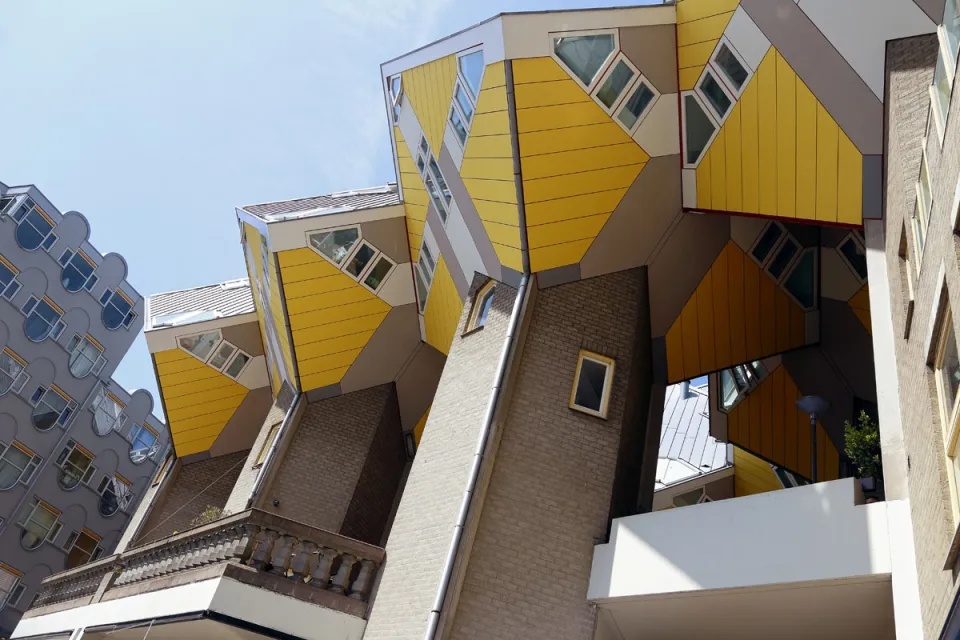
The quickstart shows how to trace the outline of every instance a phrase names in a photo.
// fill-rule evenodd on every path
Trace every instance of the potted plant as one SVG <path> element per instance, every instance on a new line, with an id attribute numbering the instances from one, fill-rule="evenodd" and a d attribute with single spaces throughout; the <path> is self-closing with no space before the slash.
<path id="1" fill-rule="evenodd" d="M 857 468 L 857 476 L 861 481 L 865 491 L 872 491 L 879 490 L 883 477 L 879 429 L 876 421 L 865 411 L 861 411 L 856 426 L 848 420 L 844 423 L 845 445 L 845 453 Z"/>

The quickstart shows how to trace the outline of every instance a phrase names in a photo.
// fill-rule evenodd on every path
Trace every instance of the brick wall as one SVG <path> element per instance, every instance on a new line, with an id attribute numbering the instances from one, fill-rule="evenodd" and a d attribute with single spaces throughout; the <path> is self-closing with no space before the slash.
<path id="1" fill-rule="evenodd" d="M 629 420 L 625 409 L 643 281 L 637 269 L 542 290 L 538 295 L 493 470 L 454 618 L 451 638 L 513 638 L 586 640 L 593 637 L 595 613 L 586 598 L 594 545 L 605 537 L 622 425 Z M 580 348 L 616 358 L 616 372 L 606 421 L 567 408 Z"/>
<path id="2" fill-rule="evenodd" d="M 397 411 L 391 383 L 311 403 L 306 407 L 286 454 L 275 463 L 276 474 L 264 492 L 262 509 L 314 526 L 337 532 L 342 525 L 382 417 L 389 407 Z M 273 506 L 274 500 L 280 500 L 279 506 Z M 387 499 L 392 501 L 394 495 L 392 491 Z"/>
<path id="3" fill-rule="evenodd" d="M 960 104 L 954 99 L 942 155 L 933 118 L 928 119 L 930 103 L 928 91 L 937 54 L 937 39 L 934 35 L 889 42 L 887 54 L 887 113 L 885 222 L 887 266 L 890 284 L 904 444 L 908 455 L 909 493 L 914 529 L 921 607 L 925 638 L 937 638 L 957 587 L 951 572 L 942 568 L 954 531 L 937 398 L 926 350 L 941 284 L 937 275 L 943 264 L 952 309 L 960 311 L 960 272 L 957 260 L 957 242 L 951 225 L 953 196 L 960 167 L 957 121 Z M 915 308 L 910 334 L 904 339 L 907 295 L 905 272 L 898 254 L 904 225 L 912 259 L 915 245 L 910 222 L 916 202 L 915 188 L 921 159 L 921 139 L 928 135 L 927 151 L 934 193 L 934 203 L 921 266 L 915 285 Z"/>
<path id="4" fill-rule="evenodd" d="M 381 544 L 386 524 L 396 496 L 406 462 L 396 389 L 391 386 L 390 393 L 372 442 L 340 530 L 341 534 L 375 545 Z"/>
<path id="5" fill-rule="evenodd" d="M 462 337 L 463 328 L 470 311 L 473 293 L 485 282 L 485 278 L 476 276 L 459 322 L 415 459 L 412 464 L 387 544 L 387 557 L 364 636 L 365 640 L 392 638 L 420 639 L 425 635 L 427 618 L 437 592 L 445 557 L 450 545 L 457 516 L 494 379 L 499 355 L 503 346 L 516 291 L 502 283 L 498 285 L 485 328 Z M 505 572 L 516 575 L 511 566 L 503 566 Z"/>
<path id="6" fill-rule="evenodd" d="M 265 446 L 269 447 L 271 443 L 267 441 L 272 425 L 283 420 L 288 409 L 279 402 L 274 402 L 264 419 L 259 432 L 237 478 L 236 482 L 228 499 L 226 508 L 234 513 L 244 510 L 250 497 L 260 471 L 260 467 L 254 467 L 261 452 Z"/>
<path id="7" fill-rule="evenodd" d="M 249 452 L 243 451 L 208 459 L 181 466 L 167 482 L 172 483 L 154 507 L 142 529 L 135 547 L 170 535 L 175 531 L 183 532 L 191 528 L 189 523 L 209 506 L 224 507 Z"/>

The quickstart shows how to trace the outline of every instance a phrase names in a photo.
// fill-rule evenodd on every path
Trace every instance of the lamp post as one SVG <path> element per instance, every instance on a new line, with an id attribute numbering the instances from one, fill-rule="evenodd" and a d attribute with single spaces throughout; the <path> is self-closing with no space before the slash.
<path id="1" fill-rule="evenodd" d="M 823 398 L 815 395 L 805 396 L 796 402 L 797 408 L 810 416 L 811 434 L 811 461 L 812 467 L 811 478 L 813 483 L 818 483 L 816 426 L 818 418 L 820 415 L 829 409 L 829 402 Z"/>

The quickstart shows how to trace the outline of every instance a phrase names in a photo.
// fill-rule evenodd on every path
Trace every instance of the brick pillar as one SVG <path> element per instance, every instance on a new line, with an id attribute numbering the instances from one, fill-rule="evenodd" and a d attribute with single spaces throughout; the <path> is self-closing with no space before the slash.
<path id="1" fill-rule="evenodd" d="M 478 276 L 475 280 L 454 337 L 416 457 L 413 461 L 386 547 L 387 557 L 364 636 L 365 640 L 388 638 L 422 639 L 427 629 L 427 620 L 439 587 L 445 559 L 454 534 L 454 530 L 495 376 L 499 357 L 504 344 L 516 290 L 498 283 L 491 310 L 483 328 L 466 336 L 461 335 L 472 306 L 472 296 L 485 280 Z"/>

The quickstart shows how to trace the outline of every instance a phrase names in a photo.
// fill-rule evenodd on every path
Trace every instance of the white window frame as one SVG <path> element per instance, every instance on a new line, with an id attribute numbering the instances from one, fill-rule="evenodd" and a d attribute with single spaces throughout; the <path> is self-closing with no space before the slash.
<path id="1" fill-rule="evenodd" d="M 606 113 L 611 116 L 617 111 L 637 80 L 641 75 L 640 71 L 623 53 L 618 50 L 611 61 L 608 62 L 607 66 L 601 69 L 600 77 L 596 83 L 594 88 L 590 95 L 601 109 Z M 621 61 L 631 70 L 633 74 L 624 88 L 616 98 L 612 106 L 608 107 L 599 99 L 598 94 L 600 89 Z"/>
<path id="2" fill-rule="evenodd" d="M 396 74 L 387 78 L 387 91 L 391 109 L 390 108 L 392 124 L 399 124 L 399 116 L 402 105 L 403 91 L 402 74 Z M 395 78 L 398 82 L 398 89 L 396 95 L 393 94 L 392 83 Z"/>
<path id="3" fill-rule="evenodd" d="M 70 343 L 76 342 L 71 350 L 69 343 L 67 348 L 68 356 L 68 368 L 74 377 L 81 379 L 90 375 L 99 375 L 106 363 L 103 347 L 96 344 L 86 335 L 75 334 Z M 99 350 L 99 356 L 91 363 L 91 368 L 87 373 L 82 376 L 78 376 L 73 372 L 71 361 L 75 353 L 86 341 Z M 87 356 L 81 354 L 79 357 L 89 360 Z"/>
<path id="4" fill-rule="evenodd" d="M 125 481 L 116 473 L 111 475 L 104 475 L 97 490 L 102 500 L 104 494 L 109 488 L 114 487 L 113 492 L 117 499 L 117 509 L 108 515 L 104 514 L 98 503 L 98 513 L 104 517 L 112 517 L 121 512 L 125 512 L 126 508 L 132 503 L 133 499 L 132 485 Z M 120 485 L 126 487 L 126 493 L 122 495 L 118 493 L 116 487 Z"/>
<path id="5" fill-rule="evenodd" d="M 345 266 L 352 257 L 360 243 L 364 240 L 361 225 L 344 225 L 329 228 L 317 229 L 306 231 L 304 235 L 307 247 L 339 270 Z M 311 241 L 311 235 L 326 234 L 348 229 L 353 229 L 357 231 L 357 238 L 354 244 L 345 256 L 340 264 L 335 262 L 316 248 Z"/>
<path id="6" fill-rule="evenodd" d="M 682 144 L 681 151 L 684 168 L 697 168 L 703 158 L 709 150 L 721 127 L 717 120 L 713 111 L 712 107 L 705 105 L 703 99 L 697 91 L 689 90 L 681 92 L 680 98 L 682 122 L 681 130 L 682 134 Z M 687 116 L 686 97 L 691 96 L 698 104 L 700 108 L 714 126 L 714 131 L 707 140 L 700 154 L 694 162 L 686 162 L 687 138 Z"/>
<path id="7" fill-rule="evenodd" d="M 19 208 L 19 203 L 25 195 L 17 194 L 9 195 L 0 196 L 0 201 L 5 198 L 10 198 L 10 199 L 5 206 L 0 207 L 0 216 L 5 215 L 11 216 L 11 213 Z"/>
<path id="8" fill-rule="evenodd" d="M 613 29 L 601 29 L 551 32 L 547 34 L 547 44 L 550 55 L 563 70 L 585 91 L 591 96 L 594 89 L 605 74 L 608 66 L 620 51 L 619 29 Z M 558 37 L 571 37 L 591 35 L 605 35 L 612 34 L 614 38 L 614 46 L 611 52 L 599 67 L 597 73 L 589 86 L 584 84 L 573 70 L 569 68 L 566 64 L 557 54 L 554 48 L 554 39 Z"/>
<path id="9" fill-rule="evenodd" d="M 468 333 L 485 326 L 485 319 L 483 324 L 478 324 L 480 317 L 480 313 L 486 301 L 494 296 L 496 291 L 496 280 L 490 279 L 477 291 L 465 333 Z"/>
<path id="10" fill-rule="evenodd" d="M 20 470 L 20 474 L 17 480 L 10 487 L 4 488 L 0 487 L 0 491 L 6 491 L 16 487 L 18 484 L 27 485 L 44 459 L 35 453 L 24 445 L 15 440 L 8 444 L 0 442 L 0 458 L 4 458 L 6 454 L 11 448 L 15 448 L 25 455 L 32 456 L 25 466 Z M 9 461 L 6 463 L 16 468 L 21 468 Z"/>
<path id="11" fill-rule="evenodd" d="M 20 308 L 20 312 L 25 317 L 24 326 L 24 335 L 30 341 L 36 344 L 42 343 L 48 339 L 57 340 L 60 336 L 65 328 L 66 324 L 62 321 L 63 311 L 57 311 L 58 305 L 51 304 L 52 301 L 48 301 L 45 296 L 38 298 L 32 294 L 25 303 Z M 57 320 L 50 324 L 50 329 L 42 340 L 35 340 L 26 333 L 26 323 L 41 302 L 45 304 L 59 314 Z M 47 321 L 41 316 L 41 320 Z"/>
<path id="12" fill-rule="evenodd" d="M 960 430 L 958 423 L 960 417 L 960 389 L 952 400 L 946 397 L 946 391 L 943 387 L 940 372 L 948 331 L 953 334 L 956 341 L 957 335 L 949 302 L 945 302 L 946 308 L 943 313 L 942 321 L 938 325 L 934 337 L 936 341 L 933 363 L 933 370 L 944 451 L 945 460 L 951 495 L 951 510 L 954 526 L 960 525 L 960 498 L 953 467 L 955 458 L 960 454 L 957 449 Z M 945 406 L 946 401 L 950 403 L 949 407 Z"/>
<path id="13" fill-rule="evenodd" d="M 25 371 L 27 366 L 26 362 L 9 348 L 4 348 L 0 353 L 5 354 L 16 362 L 20 369 L 16 376 L 12 380 L 10 385 L 6 390 L 0 391 L 0 398 L 10 392 L 15 394 L 19 394 L 31 377 Z M 11 377 L 5 372 L 0 372 L 0 376 L 5 377 Z"/>
<path id="14" fill-rule="evenodd" d="M 27 586 L 22 582 L 23 573 L 0 561 L 0 571 L 7 573 L 15 578 L 9 591 L 0 598 L 0 612 L 7 607 L 15 607 L 21 598 Z"/>
<path id="15" fill-rule="evenodd" d="M 357 243 L 355 248 L 351 253 L 348 259 L 344 261 L 344 265 L 342 271 L 345 275 L 356 282 L 362 282 L 368 270 L 370 269 L 381 253 L 378 249 L 366 240 L 362 240 Z M 353 260 L 364 244 L 374 252 L 372 256 L 363 267 L 356 277 L 345 269 Z"/>
<path id="16" fill-rule="evenodd" d="M 193 357 L 195 359 L 206 364 L 214 355 L 223 341 L 222 332 L 219 328 L 209 330 L 189 333 L 177 337 L 177 348 Z M 206 358 L 202 358 L 196 354 L 181 345 L 181 339 L 205 335 L 212 333 L 217 333 L 217 339 Z"/>
<path id="17" fill-rule="evenodd" d="M 804 253 L 805 248 L 788 232 L 776 246 L 774 251 L 772 251 L 764 270 L 778 285 L 784 282 L 788 273 L 792 272 L 794 263 Z M 795 252 L 788 261 L 780 275 L 776 276 L 770 270 L 775 258 L 784 248 L 787 243 L 792 244 L 797 248 Z"/>
<path id="18" fill-rule="evenodd" d="M 770 220 L 761 230 L 747 252 L 749 256 L 761 269 L 765 269 L 779 249 L 784 240 L 790 233 L 783 224 L 776 220 Z M 771 225 L 778 226 L 782 232 L 770 250 L 762 261 L 755 256 L 754 252 L 764 235 L 767 229 Z"/>
<path id="19" fill-rule="evenodd" d="M 28 195 L 19 201 L 19 205 L 13 212 L 12 219 L 16 222 L 18 227 L 25 223 L 31 225 L 39 234 L 39 231 L 30 222 L 26 221 L 26 217 L 32 209 L 36 209 L 47 221 L 51 223 L 51 229 L 42 239 L 39 245 L 33 249 L 28 249 L 20 245 L 19 241 L 15 239 L 17 246 L 26 251 L 36 251 L 42 249 L 49 252 L 56 242 L 57 238 L 54 232 L 58 225 L 36 202 L 36 201 Z M 23 215 L 16 217 L 22 209 L 24 211 Z M 54 238 L 52 243 L 48 242 L 51 235 Z M 27 202 L 32 203 L 30 207 L 25 206 Z"/>
<path id="20" fill-rule="evenodd" d="M 41 431 L 49 431 L 56 427 L 63 429 L 67 428 L 77 412 L 78 404 L 64 392 L 61 393 L 54 389 L 54 385 L 45 386 L 40 384 L 28 401 L 28 404 L 35 409 L 41 404 L 44 404 L 51 409 L 56 408 L 44 401 L 49 392 L 67 401 L 64 409 L 60 411 L 54 425 Z M 36 429 L 41 430 L 33 423 L 34 415 L 31 411 L 31 422 Z M 34 398 L 42 389 L 42 392 L 35 402 Z M 63 414 L 67 414 L 65 418 Z"/>
<path id="21" fill-rule="evenodd" d="M 572 387 L 568 405 L 570 409 L 600 418 L 606 419 L 607 415 L 615 370 L 615 363 L 614 359 L 587 350 L 581 349 L 579 353 Z M 599 412 L 575 403 L 575 398 L 581 375 L 582 365 L 585 359 L 601 365 L 605 367 L 604 383 L 601 395 L 601 407 Z"/>
<path id="22" fill-rule="evenodd" d="M 706 105 L 708 113 L 719 127 L 722 127 L 737 104 L 738 98 L 732 93 L 730 89 L 721 78 L 722 72 L 717 70 L 708 63 L 704 68 L 694 87 L 693 92 L 700 98 L 701 106 Z M 730 106 L 724 114 L 718 114 L 715 107 L 712 102 L 701 87 L 707 75 L 712 76 L 724 94 L 730 101 Z"/>
<path id="23" fill-rule="evenodd" d="M 817 247 L 801 247 L 801 251 L 795 255 L 792 262 L 785 271 L 782 279 L 780 285 L 781 290 L 803 310 L 808 311 L 817 309 L 820 296 L 819 279 L 820 260 L 817 259 L 816 251 Z M 789 278 L 797 268 L 803 255 L 809 252 L 814 253 L 813 268 L 813 306 L 808 308 L 787 289 L 786 283 Z"/>
<path id="24" fill-rule="evenodd" d="M 101 323 L 107 330 L 112 331 L 119 330 L 121 327 L 127 330 L 138 315 L 134 309 L 135 304 L 130 297 L 125 294 L 118 287 L 113 289 L 106 288 L 98 299 L 101 307 L 105 309 L 108 305 L 112 304 L 112 300 L 114 296 L 119 296 L 126 301 L 130 301 L 130 309 L 124 316 L 119 326 L 111 328 L 106 325 L 101 314 Z M 118 312 L 119 308 L 113 305 Z M 108 291 L 110 295 L 106 296 Z"/>
<path id="25" fill-rule="evenodd" d="M 125 411 L 125 404 L 108 396 L 112 395 L 106 386 L 101 384 L 88 409 L 94 414 L 94 418 L 91 422 L 92 429 L 98 436 L 105 437 L 109 435 L 113 432 L 120 432 L 127 419 Z M 99 406 L 103 400 L 108 400 L 115 403 L 119 407 L 120 411 L 110 427 L 105 433 L 99 433 L 96 421 L 96 413 Z"/>
<path id="26" fill-rule="evenodd" d="M 371 261 L 359 282 L 363 287 L 375 294 L 381 290 L 387 280 L 396 268 L 398 264 L 383 252 L 379 252 Z M 385 260 L 390 263 L 390 267 L 385 274 L 376 288 L 370 287 L 366 282 L 372 272 L 375 265 L 382 260 Z"/>
<path id="27" fill-rule="evenodd" d="M 842 261 L 849 269 L 853 276 L 862 284 L 867 284 L 867 278 L 862 277 L 841 249 L 851 238 L 855 244 L 866 253 L 865 245 L 859 235 L 851 231 L 836 247 L 835 249 Z"/>
<path id="28" fill-rule="evenodd" d="M 477 91 L 477 95 L 473 96 L 470 91 L 469 83 L 462 72 L 460 61 L 463 58 L 478 52 L 483 52 L 483 45 L 480 44 L 461 51 L 456 54 L 456 67 L 458 79 L 460 79 L 468 93 L 472 98 L 475 106 L 479 99 L 479 94 L 482 89 L 482 84 L 486 68 L 486 58 L 484 57 L 484 64 L 480 79 L 480 84 Z"/>
<path id="29" fill-rule="evenodd" d="M 439 164 L 433 154 L 429 142 L 422 132 L 417 148 L 417 154 L 415 161 L 429 199 L 434 205 L 443 226 L 445 227 L 450 213 L 450 208 L 453 203 L 452 192 L 450 203 L 445 202 L 443 192 L 434 171 L 431 167 L 431 160 L 436 166 L 437 172 L 439 172 Z M 437 198 L 433 197 L 427 184 L 428 176 L 437 191 Z M 449 184 L 442 175 L 440 177 L 449 190 Z M 424 168 L 419 167 L 421 161 Z"/>
<path id="30" fill-rule="evenodd" d="M 237 347 L 235 352 L 228 360 L 224 367 L 220 371 L 229 378 L 236 380 L 240 379 L 239 378 L 249 365 L 253 358 L 250 354 Z M 232 363 L 241 355 L 245 356 L 247 359 L 241 368 L 240 368 L 235 376 L 229 374 L 227 371 Z"/>
<path id="31" fill-rule="evenodd" d="M 25 525 L 28 520 L 32 519 L 38 509 L 43 509 L 52 514 L 56 515 L 56 519 L 51 525 L 42 541 L 34 547 L 27 547 L 23 544 L 21 532 L 21 545 L 25 550 L 32 551 L 39 549 L 46 541 L 55 545 L 55 541 L 62 529 L 62 524 L 59 520 L 62 512 L 43 500 L 34 496 L 31 506 L 30 513 L 25 517 L 18 517 L 17 524 L 23 532 L 27 531 Z"/>
<path id="32" fill-rule="evenodd" d="M 639 128 L 644 120 L 651 112 L 654 106 L 661 96 L 661 94 L 652 83 L 641 74 L 630 84 L 624 92 L 622 99 L 612 115 L 612 117 L 619 126 L 631 136 L 633 136 Z M 620 121 L 620 115 L 625 109 L 629 99 L 640 84 L 644 84 L 653 95 L 652 99 L 638 117 L 632 128 L 628 128 Z"/>
<path id="33" fill-rule="evenodd" d="M 96 271 L 99 265 L 87 260 L 78 252 L 65 247 L 57 261 L 61 268 L 61 285 L 62 283 L 62 271 L 71 263 L 74 258 L 78 258 L 89 265 L 93 266 L 93 270 L 84 283 L 80 290 L 71 293 L 78 293 L 82 291 L 92 292 L 93 288 L 99 280 L 99 276 L 97 276 Z"/>
<path id="34" fill-rule="evenodd" d="M 729 93 L 735 96 L 734 103 L 731 107 L 731 111 L 745 90 L 752 78 L 755 71 L 746 61 L 729 39 L 725 36 L 721 36 L 709 60 L 709 64 L 714 70 L 715 77 L 721 82 L 721 86 L 725 87 Z M 723 69 L 716 60 L 721 50 L 721 45 L 727 46 L 737 60 L 747 72 L 747 76 L 739 90 L 734 87 Z M 699 87 L 699 83 L 695 86 Z"/>
<path id="35" fill-rule="evenodd" d="M 12 302 L 13 298 L 20 290 L 23 287 L 18 278 L 20 270 L 14 266 L 11 262 L 0 256 L 0 263 L 7 269 L 13 273 L 13 277 L 10 282 L 5 285 L 0 295 L 4 298 Z"/>
<path id="36" fill-rule="evenodd" d="M 95 475 L 97 468 L 94 464 L 95 457 L 94 454 L 71 439 L 67 443 L 62 449 L 57 458 L 57 462 L 56 466 L 62 471 L 66 471 L 65 467 L 68 463 L 75 467 L 76 465 L 69 462 L 69 457 L 75 450 L 79 450 L 82 455 L 90 460 L 87 467 L 83 472 L 77 484 L 71 487 L 66 487 L 61 480 L 61 474 L 58 474 L 58 484 L 63 490 L 68 491 L 75 489 L 81 485 L 88 485 Z"/>
<path id="37" fill-rule="evenodd" d="M 942 23 L 937 26 L 938 50 L 938 62 L 942 60 L 950 89 L 947 96 L 947 113 L 940 113 L 938 93 L 935 82 L 936 74 L 936 65 L 934 69 L 934 78 L 928 89 L 931 102 L 931 110 L 937 131 L 939 143 L 942 147 L 944 141 L 946 128 L 949 120 L 949 107 L 952 100 L 952 94 L 957 72 L 957 57 L 951 54 L 945 33 L 945 27 Z M 944 9 L 946 12 L 946 3 Z"/>

